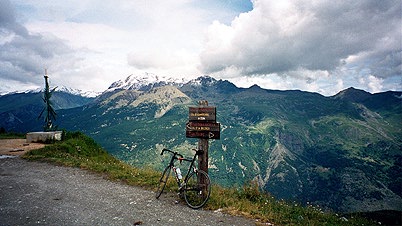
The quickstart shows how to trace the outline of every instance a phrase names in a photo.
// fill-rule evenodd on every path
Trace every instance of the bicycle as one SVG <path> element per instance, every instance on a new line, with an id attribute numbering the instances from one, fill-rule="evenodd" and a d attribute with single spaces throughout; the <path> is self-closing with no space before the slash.
<path id="1" fill-rule="evenodd" d="M 184 198 L 188 206 L 194 209 L 198 209 L 204 206 L 210 197 L 211 187 L 210 179 L 207 173 L 195 167 L 195 162 L 197 155 L 203 154 L 202 150 L 198 150 L 192 149 L 196 152 L 192 159 L 187 159 L 177 152 L 172 151 L 167 149 L 162 149 L 161 156 L 164 152 L 168 152 L 172 154 L 170 161 L 166 168 L 165 168 L 159 181 L 158 187 L 156 193 L 157 200 L 161 195 L 169 178 L 170 172 L 173 168 L 174 175 L 179 188 L 178 191 Z M 178 159 L 181 164 L 183 160 L 191 163 L 186 174 L 183 181 L 181 174 L 180 169 L 175 167 L 175 163 Z"/>

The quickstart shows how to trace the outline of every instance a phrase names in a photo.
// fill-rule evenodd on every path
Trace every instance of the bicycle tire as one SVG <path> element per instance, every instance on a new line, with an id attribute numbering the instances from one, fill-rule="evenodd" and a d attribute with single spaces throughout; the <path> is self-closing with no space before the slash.
<path id="1" fill-rule="evenodd" d="M 201 170 L 197 170 L 196 172 L 192 172 L 186 180 L 183 192 L 185 200 L 188 206 L 194 209 L 198 209 L 204 206 L 208 200 L 210 196 L 211 190 L 211 186 L 210 179 L 207 173 Z M 201 184 L 198 184 L 200 180 Z"/>
<path id="2" fill-rule="evenodd" d="M 159 180 L 158 186 L 155 196 L 156 194 L 156 199 L 158 199 L 161 195 L 164 189 L 169 177 L 171 169 L 168 165 L 163 172 L 161 178 Z"/>

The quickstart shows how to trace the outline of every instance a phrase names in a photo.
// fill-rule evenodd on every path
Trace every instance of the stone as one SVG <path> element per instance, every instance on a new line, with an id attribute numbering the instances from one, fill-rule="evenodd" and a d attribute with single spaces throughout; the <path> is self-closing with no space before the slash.
<path id="1" fill-rule="evenodd" d="M 52 131 L 48 132 L 30 132 L 26 134 L 26 142 L 29 143 L 35 142 L 42 143 L 47 143 L 50 141 L 60 141 L 62 136 L 62 131 Z"/>

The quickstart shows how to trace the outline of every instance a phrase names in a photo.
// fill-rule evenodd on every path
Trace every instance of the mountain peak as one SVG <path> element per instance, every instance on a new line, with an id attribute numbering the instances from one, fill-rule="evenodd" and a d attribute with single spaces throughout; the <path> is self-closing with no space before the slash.
<path id="1" fill-rule="evenodd" d="M 338 99 L 348 100 L 352 102 L 361 102 L 370 97 L 371 95 L 372 94 L 363 90 L 357 89 L 353 87 L 350 87 L 346 89 L 341 91 L 335 95 L 334 94 L 333 98 Z"/>
<path id="2" fill-rule="evenodd" d="M 217 80 L 210 76 L 206 75 L 205 76 L 201 76 L 197 78 L 190 81 L 189 83 L 193 86 L 211 86 L 217 83 Z"/>
<path id="3" fill-rule="evenodd" d="M 95 92 L 91 91 L 84 91 L 79 89 L 71 88 L 64 86 L 60 86 L 55 89 L 56 92 L 63 92 L 75 95 L 84 97 L 93 98 L 99 95 L 100 93 Z"/>
<path id="4" fill-rule="evenodd" d="M 262 89 L 259 85 L 255 84 L 251 86 L 250 85 L 249 89 L 254 90 L 258 90 Z"/>
<path id="5" fill-rule="evenodd" d="M 183 79 L 179 79 L 163 76 L 159 76 L 151 73 L 145 72 L 142 74 L 138 74 L 136 75 L 132 74 L 128 76 L 124 79 L 116 81 L 117 82 L 112 83 L 106 91 L 107 92 L 113 91 L 118 89 L 135 90 L 142 90 L 140 91 L 148 90 L 153 89 L 151 88 L 167 85 L 176 85 L 181 84 L 185 82 L 184 77 Z"/>

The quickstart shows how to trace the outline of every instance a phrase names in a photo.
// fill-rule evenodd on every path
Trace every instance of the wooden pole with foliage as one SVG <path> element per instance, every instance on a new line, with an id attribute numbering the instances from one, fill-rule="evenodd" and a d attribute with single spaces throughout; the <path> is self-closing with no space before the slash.
<path id="1" fill-rule="evenodd" d="M 51 90 L 50 89 L 48 81 L 47 69 L 45 69 L 45 73 L 44 77 L 45 81 L 45 86 L 43 98 L 42 98 L 45 104 L 45 106 L 38 117 L 38 119 L 42 117 L 43 113 L 46 112 L 45 118 L 44 121 L 45 122 L 44 127 L 44 131 L 50 131 L 55 129 L 53 126 L 53 121 L 56 120 L 56 115 L 57 115 L 54 109 L 50 100 L 51 97 L 53 93 L 57 87 L 56 87 Z"/>

